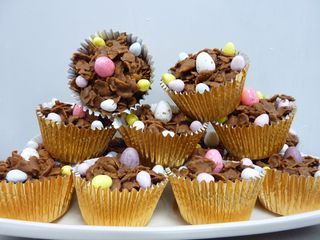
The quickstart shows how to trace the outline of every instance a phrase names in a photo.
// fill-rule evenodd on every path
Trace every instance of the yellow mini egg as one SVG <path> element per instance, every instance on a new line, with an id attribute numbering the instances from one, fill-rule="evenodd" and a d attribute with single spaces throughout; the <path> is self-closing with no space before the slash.
<path id="1" fill-rule="evenodd" d="M 256 91 L 256 94 L 259 99 L 264 99 L 265 97 L 261 91 Z"/>
<path id="2" fill-rule="evenodd" d="M 100 37 L 97 36 L 93 38 L 92 42 L 96 47 L 105 46 L 106 45 L 104 40 Z"/>
<path id="3" fill-rule="evenodd" d="M 228 120 L 228 116 L 226 116 L 222 118 L 217 121 L 222 124 Z"/>
<path id="4" fill-rule="evenodd" d="M 267 166 L 266 166 L 264 167 L 263 168 L 263 169 L 268 170 L 271 168 Z"/>
<path id="5" fill-rule="evenodd" d="M 143 92 L 145 92 L 149 90 L 150 89 L 150 85 L 151 85 L 150 81 L 146 79 L 142 79 L 138 81 L 137 84 L 139 90 Z"/>
<path id="6" fill-rule="evenodd" d="M 110 188 L 112 185 L 112 178 L 107 175 L 99 175 L 95 176 L 92 180 L 92 186 L 95 188 L 99 188 L 103 189 Z"/>
<path id="7" fill-rule="evenodd" d="M 196 147 L 196 149 L 198 149 L 202 148 L 200 144 L 197 144 Z"/>
<path id="8" fill-rule="evenodd" d="M 135 122 L 139 120 L 139 118 L 134 114 L 128 114 L 126 117 L 126 121 L 131 127 L 134 123 Z"/>
<path id="9" fill-rule="evenodd" d="M 71 175 L 72 173 L 72 167 L 70 165 L 66 165 L 62 167 L 61 170 L 61 174 L 64 175 Z"/>
<path id="10" fill-rule="evenodd" d="M 162 76 L 162 81 L 167 85 L 172 81 L 176 79 L 174 75 L 169 73 L 164 73 Z"/>
<path id="11" fill-rule="evenodd" d="M 230 56 L 234 56 L 236 53 L 235 45 L 231 42 L 227 42 L 223 49 L 224 50 L 222 50 L 225 55 Z"/>

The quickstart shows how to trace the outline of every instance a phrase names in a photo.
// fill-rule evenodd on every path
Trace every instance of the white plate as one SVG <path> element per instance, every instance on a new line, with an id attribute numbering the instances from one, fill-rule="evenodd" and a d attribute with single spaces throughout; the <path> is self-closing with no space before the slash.
<path id="1" fill-rule="evenodd" d="M 160 201 L 153 217 L 150 223 L 147 227 L 101 227 L 84 225 L 78 206 L 74 198 L 71 208 L 66 215 L 55 223 L 44 223 L 30 222 L 6 219 L 0 219 L 0 235 L 48 239 L 68 239 L 87 240 L 110 239 L 114 240 L 119 239 L 137 239 L 141 240 L 170 239 L 196 239 L 226 237 L 239 236 L 280 231 L 320 224 L 320 211 L 315 211 L 291 216 L 281 217 L 268 212 L 257 205 L 254 210 L 250 221 L 236 222 L 219 224 L 197 225 L 188 225 L 184 222 L 179 213 L 178 208 L 172 195 L 171 190 L 167 188 Z"/>

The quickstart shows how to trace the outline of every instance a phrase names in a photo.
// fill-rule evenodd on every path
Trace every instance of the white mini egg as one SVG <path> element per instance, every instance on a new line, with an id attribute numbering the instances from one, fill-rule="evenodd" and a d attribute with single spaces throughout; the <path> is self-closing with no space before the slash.
<path id="1" fill-rule="evenodd" d="M 256 178 L 260 176 L 259 172 L 254 169 L 250 168 L 245 168 L 241 173 L 241 178 L 244 179 L 248 180 L 254 178 Z"/>
<path id="2" fill-rule="evenodd" d="M 203 71 L 212 71 L 216 69 L 215 63 L 211 56 L 207 53 L 206 52 L 202 52 L 197 56 L 196 61 L 196 69 L 198 73 L 202 72 Z"/>
<path id="3" fill-rule="evenodd" d="M 185 166 L 180 166 L 182 167 L 179 167 L 178 171 L 186 170 L 189 169 Z"/>
<path id="4" fill-rule="evenodd" d="M 54 122 L 57 122 L 58 123 L 62 121 L 61 117 L 59 117 L 61 116 L 55 113 L 49 113 L 47 117 L 45 118 Z"/>
<path id="5" fill-rule="evenodd" d="M 117 152 L 111 151 L 107 153 L 106 156 L 107 157 L 115 157 L 119 154 Z"/>
<path id="6" fill-rule="evenodd" d="M 115 117 L 113 121 L 112 125 L 115 129 L 119 129 L 123 124 L 122 119 L 118 117 Z"/>
<path id="7" fill-rule="evenodd" d="M 241 159 L 241 161 L 242 165 L 247 166 L 252 166 L 253 164 L 252 160 L 248 158 L 245 158 Z"/>
<path id="8" fill-rule="evenodd" d="M 210 90 L 209 86 L 203 83 L 198 83 L 196 86 L 195 90 L 197 91 L 195 92 L 202 94 L 206 91 L 210 91 Z"/>
<path id="9" fill-rule="evenodd" d="M 262 167 L 255 165 L 253 165 L 255 171 L 256 170 L 258 172 L 260 173 L 258 174 L 264 174 L 265 172 L 265 171 Z"/>
<path id="10" fill-rule="evenodd" d="M 320 177 L 320 170 L 319 170 L 315 172 L 314 177 Z"/>
<path id="11" fill-rule="evenodd" d="M 140 43 L 138 42 L 133 43 L 129 48 L 129 51 L 136 56 L 139 56 L 141 54 L 142 48 Z"/>
<path id="12" fill-rule="evenodd" d="M 185 83 L 181 80 L 179 79 L 175 79 L 177 80 L 174 80 L 170 82 L 169 83 L 168 85 L 169 89 L 170 89 L 178 93 L 183 91 L 185 87 Z"/>
<path id="13" fill-rule="evenodd" d="M 80 88 L 84 88 L 88 85 L 88 81 L 85 79 L 80 75 L 75 79 L 75 81 L 76 85 Z"/>
<path id="14" fill-rule="evenodd" d="M 96 120 L 92 122 L 91 125 L 91 129 L 94 130 L 99 129 L 97 130 L 102 130 L 104 127 L 101 121 L 97 120 Z"/>
<path id="15" fill-rule="evenodd" d="M 29 148 L 37 149 L 39 146 L 39 145 L 36 141 L 32 140 L 30 140 L 29 142 L 28 140 L 26 147 Z"/>
<path id="16" fill-rule="evenodd" d="M 20 170 L 16 169 L 12 170 L 11 170 L 7 173 L 6 178 L 6 179 L 8 182 L 12 182 L 16 183 L 19 182 L 23 182 L 27 180 L 28 177 L 26 173 Z"/>
<path id="17" fill-rule="evenodd" d="M 151 186 L 151 177 L 149 173 L 145 171 L 141 171 L 137 174 L 136 178 L 136 182 L 137 181 L 141 188 L 145 189 Z"/>
<path id="18" fill-rule="evenodd" d="M 254 124 L 261 127 L 263 127 L 264 125 L 268 125 L 269 123 L 269 115 L 265 113 L 260 115 L 255 119 Z"/>
<path id="19" fill-rule="evenodd" d="M 23 150 L 20 155 L 27 161 L 29 161 L 30 158 L 34 156 L 38 158 L 39 158 L 39 155 L 36 149 L 28 147 L 24 149 Z"/>
<path id="20" fill-rule="evenodd" d="M 279 154 L 284 155 L 287 150 L 289 146 L 286 144 L 284 144 L 280 152 L 279 153 Z"/>
<path id="21" fill-rule="evenodd" d="M 189 57 L 187 53 L 183 52 L 182 52 L 180 53 L 179 54 L 179 61 L 182 61 Z"/>
<path id="22" fill-rule="evenodd" d="M 218 136 L 216 132 L 214 131 L 207 131 L 204 138 L 204 142 L 205 146 L 210 148 L 214 148 L 219 145 L 219 143 L 220 141 Z"/>
<path id="23" fill-rule="evenodd" d="M 108 112 L 112 112 L 116 110 L 117 108 L 117 103 L 114 103 L 116 102 L 112 99 L 108 99 L 103 101 L 102 101 L 100 105 L 100 107 L 104 110 Z"/>
<path id="24" fill-rule="evenodd" d="M 192 132 L 197 132 L 201 130 L 203 128 L 203 124 L 199 121 L 196 120 L 194 121 L 190 124 L 190 128 Z"/>
<path id="25" fill-rule="evenodd" d="M 165 131 L 162 131 L 162 135 L 165 137 L 169 135 L 169 136 L 174 137 L 175 133 L 171 131 L 167 130 L 163 130 Z"/>
<path id="26" fill-rule="evenodd" d="M 281 101 L 277 102 L 277 108 L 286 107 L 290 107 L 290 101 L 287 99 L 283 99 L 285 100 L 279 100 Z"/>
<path id="27" fill-rule="evenodd" d="M 156 119 L 161 121 L 165 123 L 169 122 L 172 118 L 172 110 L 169 104 L 165 101 L 160 101 L 157 105 L 154 115 Z"/>
<path id="28" fill-rule="evenodd" d="M 142 130 L 143 131 L 145 127 L 145 124 L 141 121 L 135 121 L 132 126 L 134 128 L 137 130 Z"/>
<path id="29" fill-rule="evenodd" d="M 200 184 L 200 182 L 205 181 L 206 183 L 213 182 L 215 181 L 214 177 L 211 175 L 207 173 L 201 173 L 197 176 L 197 180 Z"/>
<path id="30" fill-rule="evenodd" d="M 165 171 L 162 165 L 156 165 L 151 169 L 158 174 L 160 174 L 165 175 Z"/>

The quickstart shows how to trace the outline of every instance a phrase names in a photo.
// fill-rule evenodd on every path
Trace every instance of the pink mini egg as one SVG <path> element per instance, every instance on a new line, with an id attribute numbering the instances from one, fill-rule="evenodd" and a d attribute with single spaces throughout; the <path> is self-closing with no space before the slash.
<path id="1" fill-rule="evenodd" d="M 210 149 L 210 151 L 209 149 L 205 155 L 205 158 L 209 159 L 215 162 L 216 166 L 214 170 L 214 173 L 218 173 L 222 170 L 224 165 L 222 157 L 219 151 L 215 149 Z"/>
<path id="2" fill-rule="evenodd" d="M 101 77 L 108 77 L 113 75 L 115 69 L 115 65 L 113 61 L 110 58 L 106 57 L 98 57 L 95 61 L 94 68 L 96 73 Z"/>
<path id="3" fill-rule="evenodd" d="M 136 149 L 135 149 L 131 147 L 127 147 L 122 153 L 120 157 L 120 162 L 129 168 L 134 168 L 138 166 L 140 164 L 139 155 Z"/>
<path id="4" fill-rule="evenodd" d="M 86 114 L 84 110 L 83 111 L 83 106 L 79 104 L 75 104 L 73 108 L 73 116 L 75 116 L 81 118 L 85 117 Z"/>
<path id="5" fill-rule="evenodd" d="M 244 88 L 241 96 L 241 103 L 248 106 L 251 106 L 257 103 L 259 103 L 259 99 L 257 95 L 255 90 L 253 89 Z"/>

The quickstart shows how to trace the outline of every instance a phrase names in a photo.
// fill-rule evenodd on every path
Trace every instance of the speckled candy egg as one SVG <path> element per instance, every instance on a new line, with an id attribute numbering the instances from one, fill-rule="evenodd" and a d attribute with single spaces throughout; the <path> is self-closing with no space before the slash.
<path id="1" fill-rule="evenodd" d="M 198 132 L 201 128 L 202 130 L 203 126 L 201 122 L 196 120 L 197 121 L 193 121 L 190 125 L 190 127 L 191 131 L 196 132 Z"/>
<path id="2" fill-rule="evenodd" d="M 295 162 L 302 163 L 303 161 L 303 159 L 299 150 L 295 147 L 288 147 L 288 148 L 285 153 L 284 156 L 285 160 L 286 159 L 290 157 L 292 157 L 297 161 Z"/>
<path id="3" fill-rule="evenodd" d="M 24 149 L 23 150 L 20 155 L 27 161 L 30 161 L 28 160 L 32 157 L 36 157 L 39 158 L 39 154 L 36 149 L 28 147 Z"/>
<path id="4" fill-rule="evenodd" d="M 85 117 L 86 114 L 84 110 L 83 111 L 83 106 L 79 104 L 75 104 L 73 108 L 73 113 L 72 111 L 73 116 L 75 116 L 81 118 Z"/>
<path id="5" fill-rule="evenodd" d="M 88 85 L 88 81 L 86 79 L 79 75 L 75 80 L 76 85 L 80 88 L 84 88 Z"/>
<path id="6" fill-rule="evenodd" d="M 136 56 L 139 56 L 141 54 L 142 50 L 141 44 L 138 42 L 133 43 L 129 48 L 129 51 Z"/>
<path id="7" fill-rule="evenodd" d="M 170 82 L 169 81 L 168 87 L 172 90 L 178 92 L 178 93 L 183 91 L 185 86 L 185 84 L 182 80 L 178 79 L 177 79 L 175 80 L 174 80 Z"/>
<path id="8" fill-rule="evenodd" d="M 115 69 L 115 65 L 113 61 L 109 58 L 105 56 L 101 56 L 103 57 L 98 57 L 95 61 L 94 68 L 95 72 L 101 77 L 108 77 L 113 75 Z"/>
<path id="9" fill-rule="evenodd" d="M 152 182 L 151 184 L 151 177 L 149 173 L 145 171 L 141 171 L 137 174 L 136 179 L 136 180 L 141 188 L 145 189 L 151 186 Z"/>
<path id="10" fill-rule="evenodd" d="M 256 178 L 260 176 L 260 173 L 254 169 L 250 168 L 245 168 L 241 173 L 241 178 L 247 180 Z"/>
<path id="11" fill-rule="evenodd" d="M 97 130 L 102 130 L 104 127 L 101 121 L 97 120 L 96 120 L 92 122 L 91 125 L 91 129 L 94 130 L 99 129 Z"/>
<path id="12" fill-rule="evenodd" d="M 257 103 L 259 103 L 259 99 L 257 95 L 255 90 L 253 89 L 244 88 L 241 96 L 241 103 L 248 106 L 251 106 Z"/>
<path id="13" fill-rule="evenodd" d="M 263 127 L 264 125 L 268 125 L 270 120 L 269 119 L 269 115 L 265 113 L 260 115 L 255 119 L 254 124 L 261 127 Z"/>
<path id="14" fill-rule="evenodd" d="M 6 178 L 6 179 L 8 182 L 12 182 L 16 183 L 19 182 L 23 182 L 27 180 L 28 177 L 26 173 L 20 170 L 16 169 L 12 170 L 11 170 L 7 173 Z"/>
<path id="15" fill-rule="evenodd" d="M 163 167 L 164 166 L 159 165 L 155 165 L 152 169 L 155 173 L 165 175 L 165 171 Z"/>
<path id="16" fill-rule="evenodd" d="M 205 52 L 201 52 L 201 53 L 197 55 L 196 62 L 196 69 L 198 73 L 199 73 L 203 71 L 214 71 L 216 67 L 215 64 L 214 60 L 212 58 L 209 54 Z"/>
<path id="17" fill-rule="evenodd" d="M 103 101 L 102 101 L 100 105 L 100 107 L 104 110 L 108 112 L 112 112 L 116 110 L 117 108 L 117 103 L 112 99 L 108 99 Z"/>
<path id="18" fill-rule="evenodd" d="M 172 118 L 172 110 L 169 104 L 165 101 L 160 101 L 157 105 L 154 112 L 154 115 L 156 119 L 161 121 L 165 123 L 169 122 Z"/>
<path id="19" fill-rule="evenodd" d="M 205 155 L 205 158 L 209 159 L 215 162 L 216 166 L 214 170 L 214 173 L 218 173 L 222 170 L 224 165 L 222 157 L 219 151 L 215 149 L 211 149 L 210 151 L 209 149 Z"/>
<path id="20" fill-rule="evenodd" d="M 62 120 L 60 116 L 61 115 L 59 115 L 55 113 L 49 113 L 47 117 L 45 118 L 48 120 L 50 120 L 57 123 L 60 123 Z"/>
<path id="21" fill-rule="evenodd" d="M 135 149 L 131 147 L 127 147 L 123 152 L 120 157 L 120 162 L 126 166 L 130 168 L 132 168 L 136 167 L 140 164 L 139 155 L 136 149 Z"/>
<path id="22" fill-rule="evenodd" d="M 196 92 L 202 94 L 206 91 L 210 91 L 210 90 L 209 86 L 203 83 L 198 83 L 195 88 Z"/>
<path id="23" fill-rule="evenodd" d="M 85 176 L 87 171 L 90 167 L 91 166 L 87 163 L 82 163 L 77 166 L 77 171 L 81 176 Z"/>
<path id="24" fill-rule="evenodd" d="M 206 183 L 213 182 L 215 181 L 214 177 L 211 175 L 207 173 L 201 173 L 197 176 L 197 180 L 200 184 L 200 182 L 205 181 Z"/>
<path id="25" fill-rule="evenodd" d="M 243 56 L 239 55 L 235 56 L 232 60 L 230 64 L 231 69 L 235 71 L 239 71 L 239 72 L 244 68 L 246 64 Z"/>

